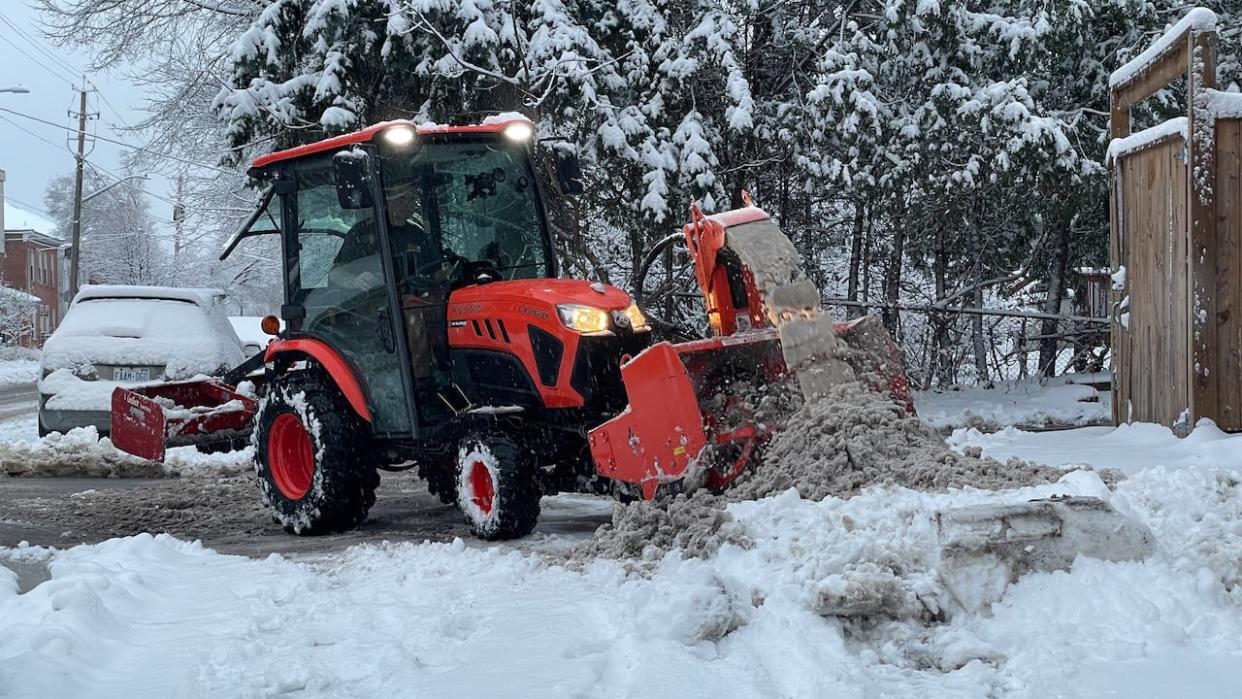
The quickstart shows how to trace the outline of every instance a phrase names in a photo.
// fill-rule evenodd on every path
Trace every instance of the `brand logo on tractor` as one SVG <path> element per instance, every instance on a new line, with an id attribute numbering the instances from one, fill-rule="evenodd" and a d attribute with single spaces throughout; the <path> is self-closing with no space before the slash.
<path id="1" fill-rule="evenodd" d="M 518 310 L 522 313 L 541 319 L 546 320 L 550 318 L 550 314 L 543 310 L 529 306 L 519 306 Z"/>

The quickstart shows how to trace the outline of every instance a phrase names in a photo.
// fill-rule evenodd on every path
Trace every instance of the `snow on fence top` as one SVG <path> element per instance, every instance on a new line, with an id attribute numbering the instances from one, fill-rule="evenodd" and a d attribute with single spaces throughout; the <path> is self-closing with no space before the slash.
<path id="1" fill-rule="evenodd" d="M 1206 111 L 1218 118 L 1231 119 L 1237 119 L 1242 118 L 1242 93 L 1234 92 L 1224 92 L 1209 88 L 1204 90 L 1206 97 Z"/>
<path id="2" fill-rule="evenodd" d="M 1212 30 L 1216 28 L 1217 16 L 1212 10 L 1198 6 L 1189 12 L 1139 55 L 1122 66 L 1111 74 L 1109 84 L 1112 89 L 1129 82 L 1148 69 L 1160 58 L 1174 48 L 1177 40 L 1190 30 Z"/>
<path id="3" fill-rule="evenodd" d="M 1184 117 L 1177 117 L 1147 129 L 1142 130 L 1124 138 L 1113 139 L 1110 143 L 1105 160 L 1106 164 L 1113 162 L 1115 158 L 1140 150 L 1166 138 L 1179 134 L 1183 139 L 1187 139 L 1188 129 L 1188 119 Z"/>

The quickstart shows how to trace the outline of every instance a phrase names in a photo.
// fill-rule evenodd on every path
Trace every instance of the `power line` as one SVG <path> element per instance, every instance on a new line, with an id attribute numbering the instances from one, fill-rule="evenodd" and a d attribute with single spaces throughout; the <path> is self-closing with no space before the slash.
<path id="1" fill-rule="evenodd" d="M 45 209 L 33 205 L 18 199 L 17 199 L 6 193 L 6 199 L 34 212 L 46 215 L 50 217 L 52 214 Z"/>
<path id="2" fill-rule="evenodd" d="M 50 74 L 74 86 L 74 81 L 61 73 L 49 67 L 24 50 L 11 40 L 0 33 L 0 40 L 8 44 L 32 62 L 41 67 Z"/>
<path id="3" fill-rule="evenodd" d="M 5 116 L 0 115 L 0 120 L 4 121 L 37 139 L 60 150 L 64 148 L 62 144 L 57 144 L 47 139 Z M 87 160 L 86 164 L 94 170 L 102 173 L 118 181 L 126 179 L 95 163 Z M 141 187 L 134 188 L 146 195 L 169 204 L 177 205 L 175 201 L 164 196 Z M 165 223 L 175 223 L 173 220 L 150 214 L 154 218 Z M 10 196 L 9 199 L 18 202 Z M 47 211 L 39 210 L 46 214 Z M 28 203 L 23 205 L 29 207 Z"/>
<path id="4" fill-rule="evenodd" d="M 51 60 L 53 64 L 65 71 L 70 75 L 75 75 L 82 71 L 62 59 L 40 40 L 32 36 L 20 26 L 0 12 L 0 22 L 7 25 L 37 51 Z M 123 129 L 134 130 L 121 112 L 104 94 L 95 81 L 83 75 L 83 80 L 92 87 L 100 100 L 116 117 Z M 68 81 L 72 85 L 77 85 L 74 81 L 66 78 L 59 72 L 47 66 L 15 45 L 5 37 L 0 36 L 4 40 L 40 66 L 64 80 Z"/>
<path id="5" fill-rule="evenodd" d="M 6 122 L 37 139 L 60 150 L 63 148 L 63 144 L 58 144 L 47 139 L 7 117 L 0 115 L 0 120 Z M 87 159 L 86 164 L 94 170 L 110 177 L 117 181 L 121 181 L 125 179 L 114 172 Z M 150 197 L 175 206 L 178 203 L 174 200 L 145 188 L 134 186 L 137 190 Z M 163 223 L 176 224 L 173 220 L 153 214 L 148 214 L 153 218 Z M 200 238 L 192 238 L 189 243 L 195 242 Z M 196 211 L 206 211 L 215 209 L 196 209 Z M 13 201 L 19 200 L 8 197 Z M 39 210 L 46 214 L 47 211 Z"/>
<path id="6" fill-rule="evenodd" d="M 127 178 L 122 177 L 111 171 L 97 164 L 88 161 L 87 164 L 91 166 L 94 170 L 98 171 L 118 181 L 122 181 Z M 175 201 L 159 194 L 150 191 L 138 186 L 134 186 L 134 188 L 154 198 L 170 204 L 176 205 Z"/>
<path id="7" fill-rule="evenodd" d="M 120 112 L 107 98 L 95 82 L 87 78 L 87 82 L 94 88 L 95 93 L 99 98 L 102 104 L 108 108 L 117 118 L 123 128 L 131 131 L 135 128 L 129 124 Z"/>
<path id="8" fill-rule="evenodd" d="M 97 134 L 93 137 L 103 141 L 153 155 L 160 158 L 166 158 L 177 162 L 215 171 L 224 174 L 233 175 L 237 172 L 214 166 L 186 159 L 166 153 L 162 153 L 143 146 L 138 146 L 114 139 L 108 138 Z M 76 134 L 76 129 L 7 108 L 0 106 L 0 111 L 8 113 Z"/>
<path id="9" fill-rule="evenodd" d="M 5 116 L 0 115 L 0 119 L 8 123 L 18 129 L 49 145 L 55 146 L 58 150 L 65 149 L 64 144 L 58 144 L 25 127 L 9 118 Z"/>
<path id="10" fill-rule="evenodd" d="M 0 12 L 0 21 L 10 27 L 14 32 L 20 36 L 30 45 L 57 65 L 71 74 L 75 74 L 82 72 L 81 69 L 70 64 L 54 52 L 49 48 L 43 45 L 42 41 L 30 35 L 27 31 L 12 20 Z"/>

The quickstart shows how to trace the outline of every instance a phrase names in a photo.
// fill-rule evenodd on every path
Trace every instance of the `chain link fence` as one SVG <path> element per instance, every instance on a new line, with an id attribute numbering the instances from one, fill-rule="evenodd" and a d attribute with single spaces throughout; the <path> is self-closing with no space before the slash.
<path id="1" fill-rule="evenodd" d="M 866 312 L 883 317 L 905 355 L 906 366 L 913 385 L 919 389 L 956 385 L 984 385 L 994 382 L 1019 380 L 1036 376 L 1103 372 L 1111 367 L 1108 320 L 1071 315 L 1051 315 L 1020 309 L 940 308 L 907 304 L 887 305 L 828 298 L 824 304 L 837 319 L 844 320 Z"/>

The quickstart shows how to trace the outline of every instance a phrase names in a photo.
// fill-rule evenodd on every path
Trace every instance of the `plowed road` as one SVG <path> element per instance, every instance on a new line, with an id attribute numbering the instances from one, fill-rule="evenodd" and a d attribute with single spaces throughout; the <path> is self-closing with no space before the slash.
<path id="1" fill-rule="evenodd" d="M 0 420 L 5 420 L 33 413 L 38 409 L 38 402 L 39 394 L 35 383 L 0 386 Z"/>

